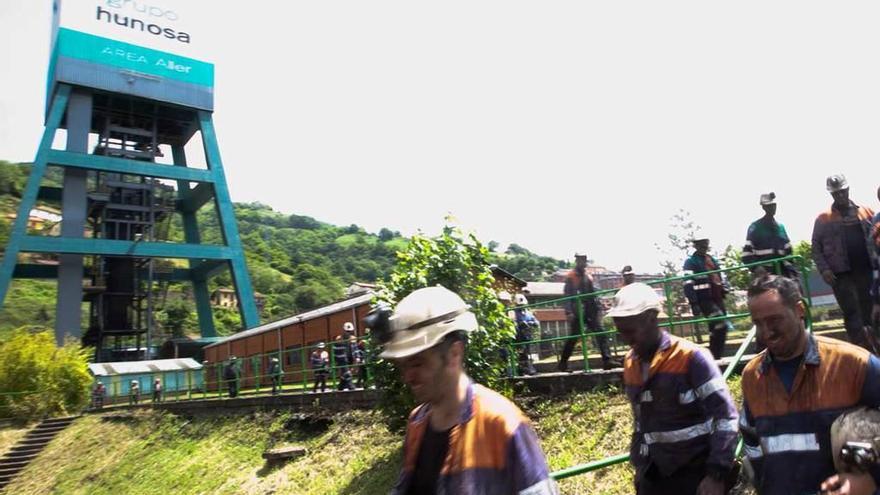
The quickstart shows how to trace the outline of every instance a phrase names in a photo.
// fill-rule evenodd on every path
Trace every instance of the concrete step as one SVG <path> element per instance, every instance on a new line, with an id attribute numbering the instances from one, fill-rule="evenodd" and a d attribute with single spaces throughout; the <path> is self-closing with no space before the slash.
<path id="1" fill-rule="evenodd" d="M 25 438 L 19 441 L 17 445 L 46 446 L 54 436 Z"/>
<path id="2" fill-rule="evenodd" d="M 38 452 L 42 451 L 45 445 L 21 445 L 17 444 L 11 448 L 7 453 L 24 454 Z"/>
<path id="3" fill-rule="evenodd" d="M 67 425 L 58 425 L 55 424 L 51 425 L 46 426 L 40 425 L 34 428 L 30 433 L 50 433 L 58 432 L 62 431 L 67 428 Z"/>
<path id="4" fill-rule="evenodd" d="M 30 461 L 29 460 L 19 461 L 6 460 L 4 461 L 0 461 L 0 469 L 22 468 L 28 465 Z"/>
<path id="5" fill-rule="evenodd" d="M 24 461 L 29 462 L 38 456 L 40 452 L 34 453 L 19 453 L 11 452 L 6 455 L 3 459 L 3 461 L 7 461 L 18 462 Z"/>
<path id="6" fill-rule="evenodd" d="M 30 434 L 25 436 L 22 441 L 44 441 L 48 443 L 50 441 L 56 436 L 58 432 L 52 432 L 48 433 L 38 433 Z"/>
<path id="7" fill-rule="evenodd" d="M 40 423 L 41 425 L 58 424 L 63 424 L 68 425 L 80 417 L 78 416 L 72 416 L 68 417 L 54 418 L 44 420 Z"/>
<path id="8" fill-rule="evenodd" d="M 25 468 L 24 467 L 23 465 L 22 467 L 14 468 L 0 468 L 0 476 L 8 476 L 15 475 Z"/>

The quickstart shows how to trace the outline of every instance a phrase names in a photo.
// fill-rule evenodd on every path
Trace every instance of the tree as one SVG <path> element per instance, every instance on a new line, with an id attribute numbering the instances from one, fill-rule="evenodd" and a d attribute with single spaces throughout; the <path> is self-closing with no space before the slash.
<path id="1" fill-rule="evenodd" d="M 664 246 L 655 242 L 655 248 L 662 256 L 660 264 L 665 279 L 680 276 L 685 259 L 689 256 L 693 239 L 697 238 L 702 229 L 693 219 L 691 213 L 683 209 L 679 209 L 671 218 L 667 235 L 667 242 Z M 669 284 L 668 293 L 672 299 L 671 303 L 673 307 L 678 307 L 684 304 L 683 284 L 679 281 Z"/>
<path id="2" fill-rule="evenodd" d="M 384 242 L 388 241 L 394 238 L 394 232 L 387 228 L 383 228 L 379 231 L 378 235 L 379 239 L 380 240 Z"/>
<path id="3" fill-rule="evenodd" d="M 192 304 L 180 298 L 177 298 L 167 301 L 159 316 L 159 320 L 163 328 L 166 332 L 170 333 L 172 337 L 178 338 L 184 336 L 188 321 L 195 311 Z"/>
<path id="4" fill-rule="evenodd" d="M 747 290 L 751 279 L 751 272 L 747 269 L 727 271 L 726 275 L 730 284 L 734 289 L 743 290 Z M 742 264 L 742 250 L 738 248 L 728 245 L 721 257 L 720 262 L 722 268 L 731 268 Z"/>
<path id="5" fill-rule="evenodd" d="M 799 268 L 803 269 L 809 274 L 815 267 L 815 265 L 812 256 L 812 247 L 810 242 L 802 240 L 793 246 L 793 254 L 801 257 Z"/>
<path id="6" fill-rule="evenodd" d="M 392 305 L 416 289 L 439 284 L 458 294 L 469 304 L 479 323 L 479 329 L 469 335 L 466 357 L 466 371 L 477 382 L 503 392 L 510 392 L 509 386 L 504 380 L 505 364 L 501 357 L 501 347 L 514 336 L 513 322 L 507 317 L 505 308 L 499 301 L 493 287 L 494 279 L 490 267 L 488 249 L 473 235 L 464 235 L 458 228 L 447 223 L 439 237 L 430 238 L 419 235 L 414 236 L 406 250 L 398 254 L 398 261 L 389 280 L 380 286 L 380 299 Z M 379 360 L 376 364 L 375 372 L 378 388 L 384 392 L 380 405 L 392 426 L 402 426 L 408 412 L 415 404 L 408 389 L 400 380 L 398 373 L 387 361 Z"/>
<path id="7" fill-rule="evenodd" d="M 498 248 L 500 244 L 496 241 L 492 240 L 488 243 L 487 247 L 489 251 L 493 253 L 497 252 L 497 248 Z"/>

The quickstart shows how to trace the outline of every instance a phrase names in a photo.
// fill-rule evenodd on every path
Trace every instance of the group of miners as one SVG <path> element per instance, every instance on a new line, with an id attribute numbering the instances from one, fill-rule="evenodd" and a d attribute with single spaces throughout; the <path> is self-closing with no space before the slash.
<path id="1" fill-rule="evenodd" d="M 103 409 L 108 390 L 102 381 L 98 380 L 91 392 L 91 408 L 98 410 Z M 141 392 L 140 385 L 140 380 L 134 379 L 129 382 L 128 393 L 128 405 L 138 405 L 140 401 L 140 396 Z M 158 403 L 163 401 L 163 386 L 161 377 L 155 377 L 152 383 L 152 403 Z"/>
<path id="2" fill-rule="evenodd" d="M 342 335 L 336 337 L 332 345 L 333 361 L 326 349 L 326 345 L 322 342 L 318 343 L 310 355 L 310 365 L 314 374 L 314 384 L 311 392 L 317 392 L 319 387 L 321 392 L 326 391 L 326 380 L 332 369 L 338 370 L 338 381 L 337 390 L 343 391 L 366 387 L 368 374 L 366 363 L 366 345 L 364 340 L 357 340 L 354 324 L 350 322 L 344 322 Z M 357 386 L 353 382 L 356 374 Z"/>
<path id="3" fill-rule="evenodd" d="M 696 343 L 668 334 L 657 322 L 663 305 L 655 290 L 644 283 L 632 283 L 619 290 L 609 314 L 621 338 L 631 349 L 625 360 L 623 380 L 634 418 L 629 457 L 635 470 L 634 491 L 640 495 L 671 494 L 723 495 L 739 480 L 740 466 L 734 455 L 739 434 L 744 438 L 748 479 L 762 495 L 811 493 L 873 495 L 880 484 L 880 465 L 876 456 L 880 432 L 880 359 L 859 346 L 809 333 L 804 324 L 805 308 L 798 282 L 781 275 L 762 273 L 753 278 L 748 290 L 748 306 L 765 350 L 747 364 L 742 377 L 742 404 L 738 408 L 715 360 Z M 416 290 L 405 298 L 384 318 L 375 318 L 371 331 L 382 347 L 380 357 L 393 362 L 420 405 L 409 416 L 403 449 L 403 467 L 392 493 L 521 494 L 549 495 L 558 493 L 536 435 L 527 417 L 511 401 L 469 379 L 463 366 L 469 333 L 477 329 L 476 317 L 457 294 L 438 286 Z"/>
<path id="4" fill-rule="evenodd" d="M 765 348 L 744 367 L 741 380 L 742 402 L 737 405 L 716 361 L 723 349 L 728 327 L 723 306 L 724 280 L 711 271 L 721 268 L 708 253 L 708 239 L 695 240 L 695 252 L 684 266 L 690 281 L 685 288 L 695 316 L 705 316 L 711 321 L 710 354 L 691 341 L 670 334 L 660 326 L 661 300 L 654 288 L 635 281 L 630 268 L 608 314 L 623 342 L 630 348 L 623 365 L 623 383 L 634 416 L 629 458 L 634 468 L 634 492 L 640 495 L 680 494 L 717 495 L 729 493 L 743 469 L 751 483 L 761 495 L 819 494 L 880 495 L 880 360 L 865 344 L 880 311 L 877 287 L 878 219 L 869 210 L 850 201 L 846 179 L 838 174 L 826 180 L 835 204 L 816 219 L 813 236 L 813 260 L 840 302 L 850 343 L 811 334 L 805 323 L 806 308 L 797 270 L 792 264 L 763 264 L 768 260 L 791 255 L 791 244 L 783 226 L 775 221 L 775 194 L 760 197 L 765 216 L 750 226 L 743 258 L 754 269 L 746 297 L 758 342 Z M 529 419 L 512 402 L 467 377 L 464 364 L 469 334 L 477 329 L 476 317 L 459 295 L 439 286 L 416 290 L 400 301 L 394 311 L 380 306 L 368 318 L 373 337 L 381 347 L 380 357 L 394 363 L 419 404 L 409 416 L 403 449 L 403 466 L 392 493 L 401 495 L 437 493 L 476 494 L 490 493 L 547 495 L 559 493 Z M 571 304 L 566 309 L 573 332 L 581 330 L 570 320 L 581 317 L 593 333 L 607 368 L 615 365 L 603 337 L 597 300 L 587 297 L 580 308 Z M 566 296 L 596 292 L 586 271 L 586 257 L 579 253 L 574 270 L 566 277 Z M 515 321 L 534 328 L 533 316 L 525 312 L 514 315 Z M 735 455 L 739 435 L 744 440 L 745 462 L 741 465 Z M 566 344 L 559 367 L 565 370 L 572 350 Z"/>

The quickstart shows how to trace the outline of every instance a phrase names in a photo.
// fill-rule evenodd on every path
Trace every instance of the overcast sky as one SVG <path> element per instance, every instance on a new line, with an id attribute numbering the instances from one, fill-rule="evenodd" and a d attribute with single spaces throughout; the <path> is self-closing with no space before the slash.
<path id="1" fill-rule="evenodd" d="M 880 3 L 874 2 L 481 1 L 355 1 L 204 2 L 207 25 L 217 36 L 215 122 L 233 201 L 261 201 L 285 213 L 305 214 L 340 226 L 355 223 L 375 232 L 384 226 L 407 234 L 438 231 L 448 211 L 485 241 L 515 242 L 541 254 L 569 258 L 575 250 L 585 249 L 597 263 L 616 269 L 629 262 L 638 271 L 658 270 L 655 242 L 664 242 L 670 216 L 680 208 L 690 210 L 716 248 L 742 244 L 749 222 L 760 216 L 759 194 L 772 190 L 778 194 L 780 218 L 794 240 L 809 239 L 815 215 L 831 203 L 823 182 L 828 174 L 842 172 L 850 179 L 853 200 L 876 209 L 880 134 Z M 50 33 L 50 0 L 0 0 L 0 160 L 32 161 L 41 134 Z"/>

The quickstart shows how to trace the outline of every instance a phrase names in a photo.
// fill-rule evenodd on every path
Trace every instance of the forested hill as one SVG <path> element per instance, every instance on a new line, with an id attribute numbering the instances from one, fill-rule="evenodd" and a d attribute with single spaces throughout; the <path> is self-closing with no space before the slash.
<path id="1" fill-rule="evenodd" d="M 395 262 L 396 253 L 407 245 L 408 240 L 390 226 L 373 234 L 356 225 L 334 226 L 306 216 L 280 213 L 261 203 L 235 203 L 235 212 L 255 290 L 266 297 L 261 319 L 268 321 L 327 304 L 343 297 L 345 287 L 354 282 L 374 282 L 388 276 Z M 17 282 L 0 317 L 0 331 L 26 324 L 50 324 L 54 310 L 54 295 L 48 282 Z M 168 332 L 174 334 L 197 333 L 193 304 L 184 284 L 163 285 L 158 321 Z M 567 265 L 563 261 L 537 255 L 513 243 L 504 253 L 492 253 L 493 262 L 526 280 L 544 280 L 558 268 Z M 11 224 L 10 214 L 15 213 L 28 173 L 28 166 L 0 161 L 0 246 L 5 247 Z M 198 214 L 199 223 L 203 226 L 203 242 L 216 243 L 221 239 L 213 207 L 204 207 Z M 220 310 L 217 314 L 218 331 L 231 333 L 239 324 L 236 312 Z M 169 240 L 181 241 L 183 237 L 180 216 L 174 215 L 164 230 Z M 211 289 L 232 284 L 228 274 L 212 278 Z M 43 185 L 60 185 L 60 173 L 51 169 Z M 497 243 L 487 242 L 490 248 L 497 249 Z"/>

